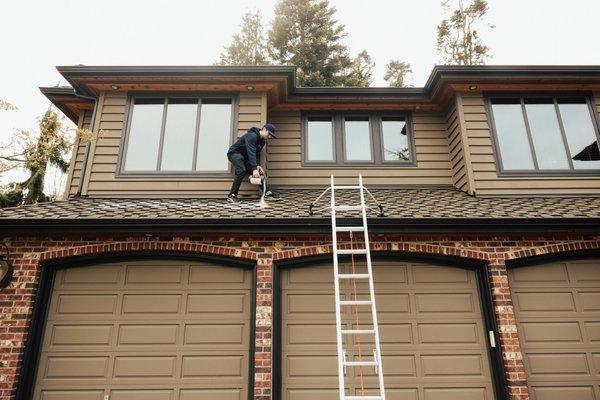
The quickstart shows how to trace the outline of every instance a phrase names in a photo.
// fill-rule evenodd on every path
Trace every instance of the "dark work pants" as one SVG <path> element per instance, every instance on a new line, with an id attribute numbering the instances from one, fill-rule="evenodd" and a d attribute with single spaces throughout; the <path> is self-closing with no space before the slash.
<path id="1" fill-rule="evenodd" d="M 245 177 L 253 173 L 252 167 L 249 162 L 249 161 L 245 159 L 243 155 L 239 153 L 228 153 L 227 156 L 229 160 L 234 167 L 234 177 L 230 192 L 230 194 L 237 194 L 240 186 Z M 266 190 L 268 191 L 268 185 Z"/>

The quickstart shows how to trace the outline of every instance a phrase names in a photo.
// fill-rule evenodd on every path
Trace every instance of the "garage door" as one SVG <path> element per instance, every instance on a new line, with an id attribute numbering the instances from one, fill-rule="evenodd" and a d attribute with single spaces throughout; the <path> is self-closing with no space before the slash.
<path id="1" fill-rule="evenodd" d="M 509 270 L 509 279 L 517 321 L 517 325 L 530 392 L 533 400 L 553 400 L 557 399 L 584 400 L 600 399 L 600 260 L 587 260 L 518 267 Z"/>
<path id="2" fill-rule="evenodd" d="M 37 376 L 34 399 L 53 400 L 236 400 L 247 399 L 248 380 L 251 271 L 239 268 L 218 266 L 213 264 L 165 261 L 137 261 L 132 263 L 98 265 L 61 270 L 56 273 Z"/>
<path id="3" fill-rule="evenodd" d="M 373 263 L 387 399 L 392 400 L 472 400 L 493 399 L 493 392 L 487 352 L 486 336 L 478 294 L 475 273 L 470 270 L 421 264 L 378 261 Z M 282 398 L 289 400 L 337 399 L 338 393 L 333 284 L 333 271 L 331 265 L 319 265 L 309 267 L 285 268 L 281 275 L 281 337 L 282 347 L 281 374 Z M 348 394 L 361 395 L 361 384 L 357 368 L 350 368 L 346 377 Z M 366 367 L 365 394 L 376 394 L 372 389 L 378 387 L 372 369 Z M 345 346 L 349 355 L 358 353 L 358 345 L 354 336 L 347 336 Z M 361 353 L 370 356 L 369 337 L 365 335 L 361 339 Z M 341 290 L 348 298 L 353 290 L 349 282 Z M 344 321 L 353 320 L 352 310 L 346 307 Z M 358 287 L 360 293 L 369 293 L 365 284 Z M 340 269 L 350 272 L 346 263 Z"/>

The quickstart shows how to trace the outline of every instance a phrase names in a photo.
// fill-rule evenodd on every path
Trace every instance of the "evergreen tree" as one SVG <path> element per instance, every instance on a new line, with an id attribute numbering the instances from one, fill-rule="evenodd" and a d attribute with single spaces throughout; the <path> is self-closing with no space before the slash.
<path id="1" fill-rule="evenodd" d="M 371 85 L 373 80 L 373 75 L 375 63 L 365 49 L 352 60 L 352 64 L 350 68 L 350 72 L 344 84 L 345 86 L 360 87 L 367 87 Z"/>
<path id="2" fill-rule="evenodd" d="M 452 10 L 449 17 L 441 21 L 437 28 L 437 51 L 443 58 L 443 62 L 448 64 L 467 65 L 482 65 L 490 56 L 490 48 L 482 43 L 476 25 L 482 23 L 488 10 L 488 5 L 486 0 L 473 0 L 471 4 L 465 8 L 463 4 L 463 0 L 458 0 L 458 9 Z M 448 0 L 444 0 L 441 5 L 449 11 Z M 488 24 L 491 29 L 495 27 Z"/>
<path id="3" fill-rule="evenodd" d="M 240 33 L 234 35 L 230 45 L 226 47 L 224 52 L 220 56 L 220 60 L 216 63 L 219 65 L 268 65 L 269 61 L 265 35 L 263 31 L 262 21 L 262 17 L 259 11 L 255 13 L 247 12 L 243 17 Z"/>
<path id="4" fill-rule="evenodd" d="M 345 37 L 344 26 L 340 24 L 333 18 L 336 11 L 334 7 L 330 6 L 328 0 L 279 0 L 275 7 L 275 16 L 268 37 L 269 50 L 271 58 L 278 64 L 297 66 L 298 86 L 346 86 L 352 64 L 347 47 L 340 41 Z"/>
<path id="5" fill-rule="evenodd" d="M 406 79 L 408 74 L 412 73 L 411 65 L 410 64 L 400 60 L 390 60 L 386 67 L 386 73 L 384 76 L 384 80 L 387 81 L 390 87 L 406 87 Z"/>

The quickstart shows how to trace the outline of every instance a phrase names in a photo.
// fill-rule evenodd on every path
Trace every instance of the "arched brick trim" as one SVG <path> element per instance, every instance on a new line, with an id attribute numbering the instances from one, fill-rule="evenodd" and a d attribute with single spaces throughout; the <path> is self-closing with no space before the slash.
<path id="1" fill-rule="evenodd" d="M 220 246 L 182 241 L 181 242 L 143 241 L 116 242 L 84 245 L 58 249 L 48 250 L 40 253 L 39 261 L 43 262 L 51 260 L 56 261 L 66 258 L 96 255 L 110 253 L 114 252 L 118 253 L 125 252 L 132 253 L 136 252 L 161 251 L 165 251 L 195 254 L 204 254 L 248 260 L 257 260 L 257 253 L 252 251 L 237 248 Z"/>
<path id="2" fill-rule="evenodd" d="M 506 253 L 507 264 L 511 265 L 512 264 L 510 260 L 515 260 L 528 258 L 534 258 L 551 255 L 555 255 L 561 253 L 565 253 L 569 255 L 576 255 L 577 253 L 600 249 L 600 240 L 589 240 L 587 241 L 567 242 L 550 244 L 542 246 L 529 248 L 515 251 L 510 251 Z"/>
<path id="3" fill-rule="evenodd" d="M 450 256 L 476 260 L 488 260 L 488 253 L 474 250 L 455 247 L 423 243 L 407 242 L 370 242 L 370 248 L 372 252 L 396 252 Z M 289 250 L 278 251 L 273 253 L 273 261 L 291 260 L 299 258 L 329 254 L 333 253 L 333 248 L 331 244 L 320 245 L 305 247 Z M 343 242 L 339 244 L 339 249 L 350 249 L 350 242 Z"/>

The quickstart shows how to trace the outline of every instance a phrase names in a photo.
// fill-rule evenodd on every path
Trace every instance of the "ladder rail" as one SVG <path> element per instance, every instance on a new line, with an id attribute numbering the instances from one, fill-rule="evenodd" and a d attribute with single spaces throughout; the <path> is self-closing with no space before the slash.
<path id="1" fill-rule="evenodd" d="M 339 400 L 345 400 L 345 384 L 344 379 L 345 369 L 344 371 L 345 357 L 342 342 L 341 310 L 340 299 L 340 291 L 338 253 L 336 221 L 335 198 L 334 181 L 334 177 L 332 173 L 331 178 L 331 194 L 330 198 L 331 208 L 332 237 L 333 245 L 334 282 L 335 296 L 336 328 L 337 344 L 338 366 L 339 394 Z"/>
<path id="2" fill-rule="evenodd" d="M 381 351 L 378 321 L 377 316 L 375 296 L 373 277 L 368 229 L 365 201 L 365 197 L 362 174 L 360 174 L 359 177 L 360 197 L 362 208 L 362 217 L 364 229 L 364 241 L 366 252 L 367 269 L 369 276 L 368 282 L 371 299 L 371 308 L 375 343 L 376 355 L 376 362 L 378 365 L 377 372 L 379 383 L 380 395 L 383 400 L 385 400 L 385 393 L 382 364 L 381 355 Z"/>

